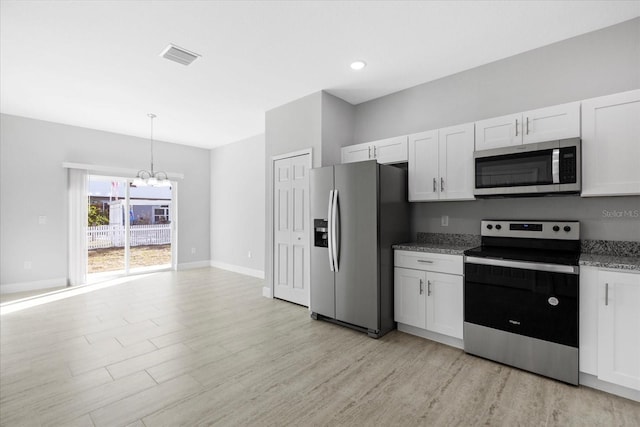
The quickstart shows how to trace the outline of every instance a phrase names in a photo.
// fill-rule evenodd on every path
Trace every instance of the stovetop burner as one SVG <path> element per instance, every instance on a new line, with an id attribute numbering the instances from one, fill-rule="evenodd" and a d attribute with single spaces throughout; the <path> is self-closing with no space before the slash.
<path id="1" fill-rule="evenodd" d="M 481 246 L 464 251 L 465 256 L 554 264 L 571 265 L 578 265 L 580 254 L 580 240 L 579 236 L 580 226 L 579 221 L 547 221 L 495 220 L 482 220 L 481 225 Z"/>

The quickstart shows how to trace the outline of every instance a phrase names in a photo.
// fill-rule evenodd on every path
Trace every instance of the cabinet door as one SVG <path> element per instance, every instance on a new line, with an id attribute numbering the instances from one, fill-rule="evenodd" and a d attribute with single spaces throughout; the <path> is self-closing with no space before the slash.
<path id="1" fill-rule="evenodd" d="M 341 151 L 342 153 L 342 163 L 347 163 L 363 161 L 373 159 L 373 153 L 371 144 L 367 143 L 362 143 L 364 144 L 359 144 L 343 147 Z"/>
<path id="2" fill-rule="evenodd" d="M 425 307 L 426 301 L 425 297 L 426 281 L 426 272 L 418 270 L 399 268 L 394 268 L 394 321 L 421 328 L 426 328 L 425 315 Z"/>
<path id="3" fill-rule="evenodd" d="M 582 101 L 582 196 L 635 195 L 640 194 L 640 169 L 637 164 L 640 157 L 640 90 L 631 91 Z"/>
<path id="4" fill-rule="evenodd" d="M 579 357 L 580 371 L 596 376 L 598 372 L 598 307 L 598 269 L 593 267 L 580 266 L 579 312 Z"/>
<path id="5" fill-rule="evenodd" d="M 426 328 L 431 331 L 461 339 L 463 338 L 463 276 L 429 272 L 427 275 L 427 308 L 426 306 L 427 317 Z"/>
<path id="6" fill-rule="evenodd" d="M 561 139 L 576 137 L 580 137 L 580 102 L 575 102 L 564 104 L 530 111 L 523 113 L 523 143 L 533 143 Z"/>
<path id="7" fill-rule="evenodd" d="M 415 134 L 409 136 L 409 154 L 408 171 L 409 201 L 420 201 L 437 200 L 439 196 L 438 145 L 438 130 L 434 130 Z"/>
<path id="8" fill-rule="evenodd" d="M 640 274 L 605 271 L 600 270 L 599 274 L 598 341 L 598 378 L 607 381 L 640 391 Z"/>
<path id="9" fill-rule="evenodd" d="M 522 113 L 515 114 L 479 121 L 475 123 L 475 136 L 476 134 L 475 147 L 476 150 L 482 150 L 522 144 Z"/>
<path id="10" fill-rule="evenodd" d="M 373 155 L 379 163 L 386 164 L 407 162 L 408 158 L 408 150 L 407 146 L 408 136 L 401 136 L 378 141 L 371 143 L 373 147 Z"/>
<path id="11" fill-rule="evenodd" d="M 438 184 L 440 187 L 440 200 L 470 200 L 474 199 L 474 179 L 475 181 L 473 154 L 474 148 L 474 123 L 469 123 L 463 125 L 455 126 L 439 130 L 439 170 L 440 176 Z"/>

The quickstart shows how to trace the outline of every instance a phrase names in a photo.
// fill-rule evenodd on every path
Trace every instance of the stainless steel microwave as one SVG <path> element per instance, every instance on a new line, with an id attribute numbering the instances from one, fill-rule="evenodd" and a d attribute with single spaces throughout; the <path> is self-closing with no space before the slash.
<path id="1" fill-rule="evenodd" d="M 567 139 L 484 150 L 474 152 L 475 176 L 475 187 L 474 194 L 478 197 L 511 196 L 542 195 L 557 193 L 579 193 L 581 189 L 581 142 L 579 137 Z"/>

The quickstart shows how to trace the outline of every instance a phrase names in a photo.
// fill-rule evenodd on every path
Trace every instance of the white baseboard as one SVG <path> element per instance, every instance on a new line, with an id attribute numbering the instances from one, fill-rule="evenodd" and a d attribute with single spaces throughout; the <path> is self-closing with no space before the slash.
<path id="1" fill-rule="evenodd" d="M 181 271 L 182 270 L 188 270 L 192 269 L 205 268 L 210 266 L 210 261 L 206 260 L 204 261 L 200 261 L 185 263 L 179 263 L 177 266 L 177 270 Z"/>
<path id="2" fill-rule="evenodd" d="M 269 298 L 273 298 L 272 294 L 272 290 L 270 287 L 266 287 L 266 286 L 262 288 L 262 293 L 263 297 Z"/>
<path id="3" fill-rule="evenodd" d="M 592 375 L 580 371 L 579 376 L 579 380 L 580 386 L 585 386 L 596 389 L 632 400 L 640 402 L 640 390 L 635 390 L 622 386 L 603 381 Z"/>
<path id="4" fill-rule="evenodd" d="M 255 277 L 260 279 L 264 279 L 265 275 L 264 271 L 249 268 L 235 265 L 226 263 L 221 261 L 211 260 L 210 266 L 250 276 Z"/>
<path id="5" fill-rule="evenodd" d="M 67 286 L 67 277 L 50 279 L 34 281 L 13 283 L 1 284 L 0 287 L 0 294 L 5 294 L 31 291 L 61 287 Z"/>

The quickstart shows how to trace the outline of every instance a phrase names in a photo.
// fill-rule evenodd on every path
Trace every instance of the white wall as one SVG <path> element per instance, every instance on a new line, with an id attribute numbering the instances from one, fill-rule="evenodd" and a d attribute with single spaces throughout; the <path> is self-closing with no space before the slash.
<path id="1" fill-rule="evenodd" d="M 73 162 L 133 169 L 149 168 L 149 140 L 145 139 L 3 114 L 0 119 L 0 284 L 6 289 L 37 284 L 44 286 L 64 285 L 67 277 L 67 205 L 67 170 L 62 167 L 62 162 Z M 201 263 L 208 265 L 210 257 L 210 200 L 209 150 L 159 142 L 155 146 L 155 169 L 185 174 L 178 184 L 178 232 L 179 244 L 178 259 L 179 267 Z M 47 217 L 47 223 L 39 226 L 37 218 L 42 215 Z M 32 268 L 27 271 L 24 267 L 25 260 L 32 262 Z"/>
<path id="2" fill-rule="evenodd" d="M 265 136 L 262 134 L 211 150 L 211 253 L 212 265 L 264 278 L 265 252 L 265 221 L 264 217 L 265 197 Z M 251 259 L 247 256 L 251 251 Z"/>

